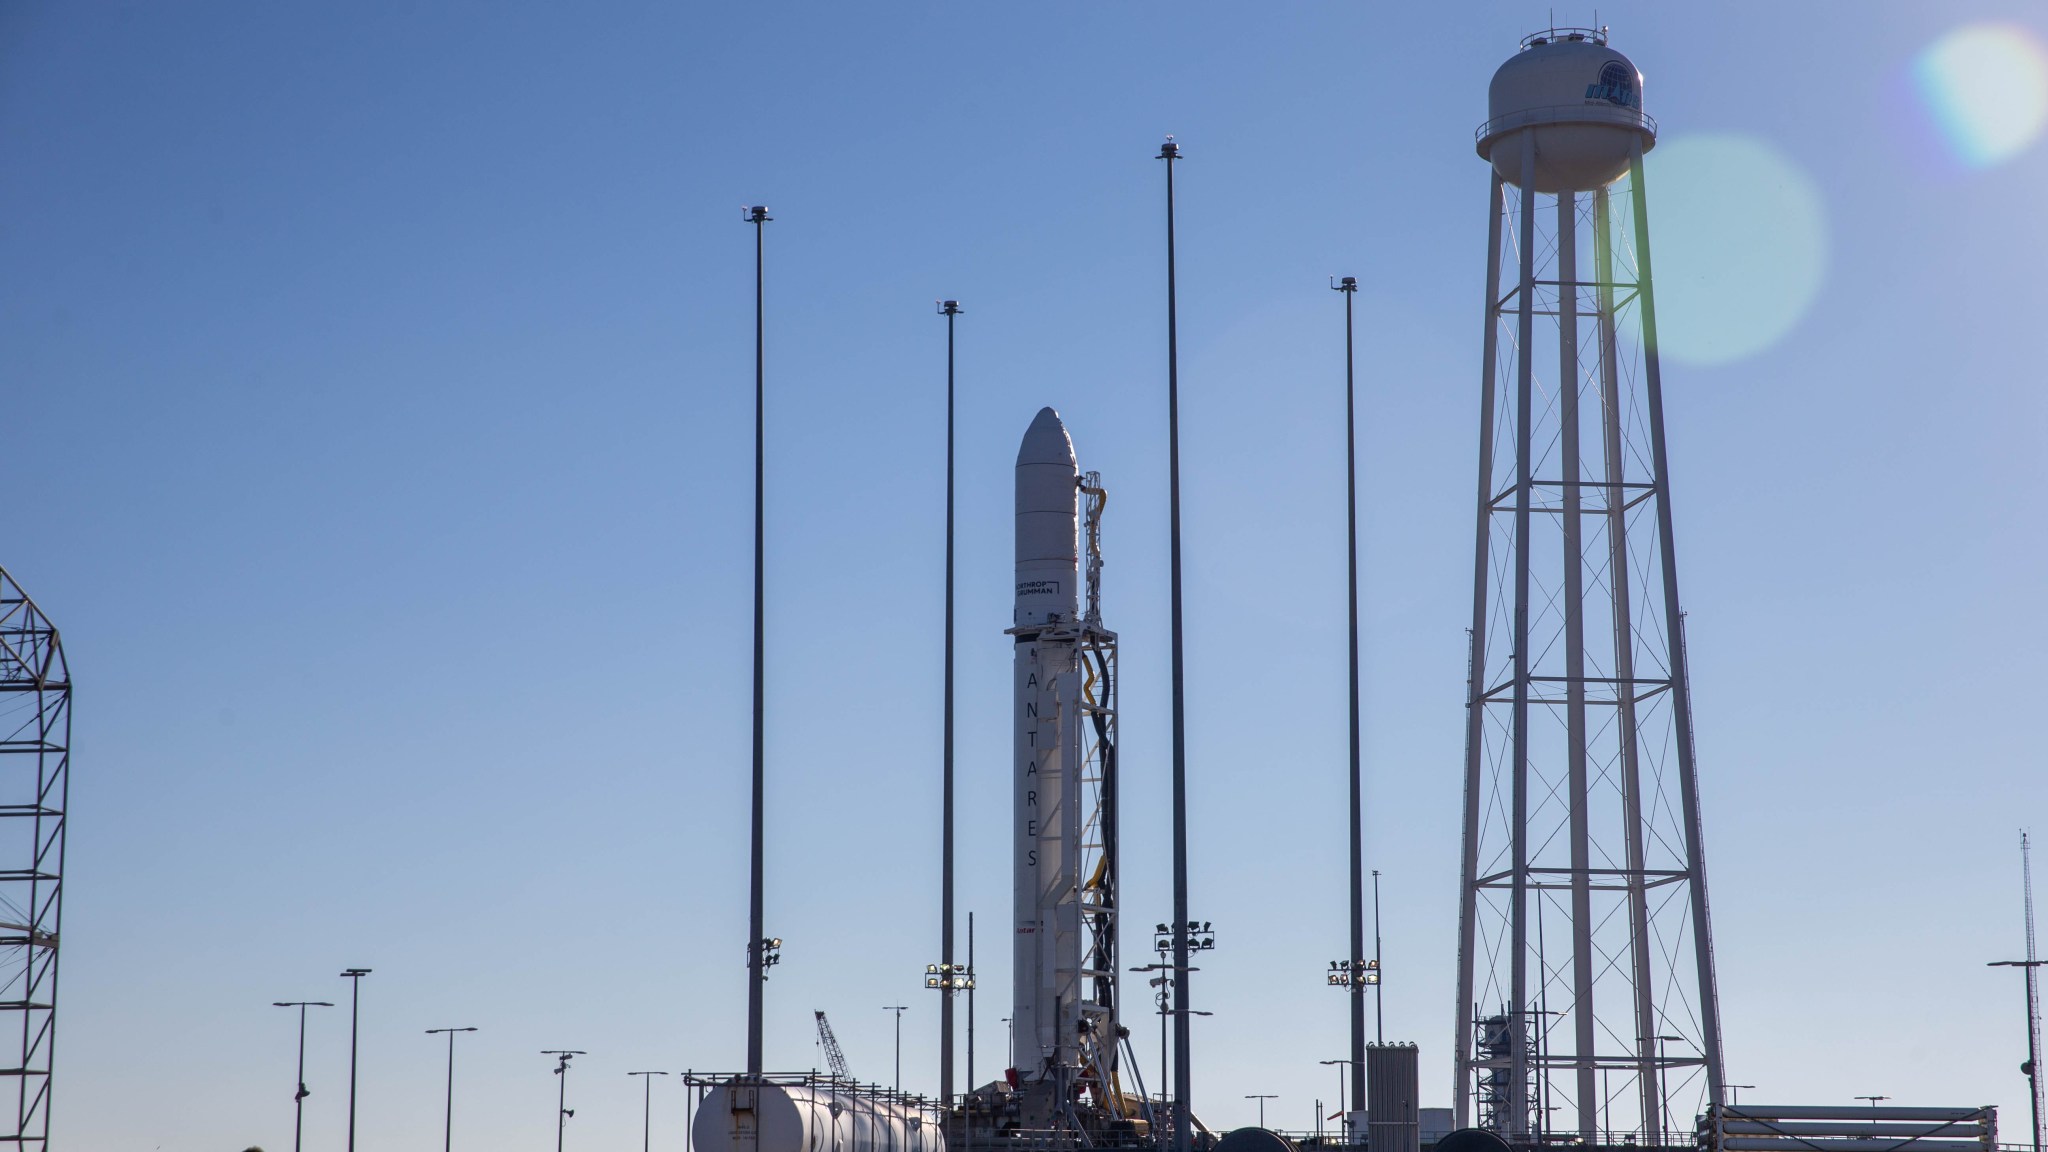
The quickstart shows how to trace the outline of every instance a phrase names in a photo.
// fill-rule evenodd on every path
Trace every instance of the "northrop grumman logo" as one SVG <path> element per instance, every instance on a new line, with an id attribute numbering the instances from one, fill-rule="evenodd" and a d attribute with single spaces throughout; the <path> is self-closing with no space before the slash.
<path id="1" fill-rule="evenodd" d="M 1038 580 L 1021 582 L 1016 585 L 1016 596 L 1037 596 L 1041 595 L 1056 596 L 1060 594 L 1061 588 L 1061 582 L 1056 580 Z"/>
<path id="2" fill-rule="evenodd" d="M 1611 61 L 1603 66 L 1597 83 L 1588 86 L 1585 92 L 1585 99 L 1592 101 L 1603 101 L 1627 108 L 1640 108 L 1640 98 L 1636 85 L 1636 77 L 1631 67 L 1619 61 Z"/>

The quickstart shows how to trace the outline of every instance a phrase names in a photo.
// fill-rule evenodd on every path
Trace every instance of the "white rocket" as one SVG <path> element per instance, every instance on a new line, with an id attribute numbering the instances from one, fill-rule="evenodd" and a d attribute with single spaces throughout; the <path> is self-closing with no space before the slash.
<path id="1" fill-rule="evenodd" d="M 1102 806 L 1103 756 L 1113 745 L 1114 636 L 1081 613 L 1080 531 L 1082 485 L 1071 440 L 1056 411 L 1044 407 L 1025 434 L 1016 462 L 1016 543 L 1014 647 L 1014 1048 L 1011 1059 L 1020 1081 L 1107 1079 L 1114 1055 L 1112 988 L 1114 956 L 1113 862 L 1108 862 Z"/>

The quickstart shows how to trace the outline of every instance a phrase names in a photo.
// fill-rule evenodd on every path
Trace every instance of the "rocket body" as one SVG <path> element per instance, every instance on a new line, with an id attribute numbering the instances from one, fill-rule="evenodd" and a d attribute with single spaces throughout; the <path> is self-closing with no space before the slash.
<path id="1" fill-rule="evenodd" d="M 1016 583 L 1014 617 L 1014 753 L 1013 860 L 1015 931 L 1012 1066 L 1023 1081 L 1049 1078 L 1054 1068 L 1079 1064 L 1084 1006 L 1080 885 L 1082 735 L 1078 539 L 1079 517 L 1078 469 L 1070 438 L 1056 411 L 1044 407 L 1026 432 L 1016 463 Z"/>

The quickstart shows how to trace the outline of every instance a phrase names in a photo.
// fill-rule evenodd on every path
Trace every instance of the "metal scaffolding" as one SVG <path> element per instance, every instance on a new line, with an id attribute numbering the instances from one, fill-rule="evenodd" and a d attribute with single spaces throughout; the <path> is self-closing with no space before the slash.
<path id="1" fill-rule="evenodd" d="M 52 1090 L 70 720 L 71 684 L 57 629 L 4 569 L 0 569 L 0 852 L 0 991 L 0 1032 L 19 1041 L 18 1057 L 0 1067 L 0 1083 L 13 1085 L 12 1121 L 0 1117 L 0 1145 L 39 1149 L 47 1146 Z"/>

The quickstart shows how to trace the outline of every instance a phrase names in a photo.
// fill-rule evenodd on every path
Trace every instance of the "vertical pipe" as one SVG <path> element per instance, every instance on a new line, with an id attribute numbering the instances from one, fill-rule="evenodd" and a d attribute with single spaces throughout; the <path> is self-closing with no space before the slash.
<path id="1" fill-rule="evenodd" d="M 1522 158 L 1520 190 L 1518 315 L 1517 319 L 1516 478 L 1514 513 L 1512 746 L 1510 964 L 1510 1001 L 1507 1020 L 1511 1063 L 1507 1106 L 1508 1140 L 1521 1140 L 1528 1132 L 1528 936 L 1527 913 L 1528 848 L 1527 844 L 1530 665 L 1530 568 L 1534 304 L 1535 147 L 1533 130 L 1520 133 Z"/>
<path id="2" fill-rule="evenodd" d="M 1624 882 L 1629 924 L 1631 988 L 1634 1009 L 1637 1082 L 1643 1139 L 1649 1140 L 1653 1123 L 1659 1123 L 1660 1094 L 1650 1038 L 1657 1034 L 1650 955 L 1635 664 L 1635 630 L 1631 567 L 1627 538 L 1626 459 L 1623 452 L 1614 289 L 1613 229 L 1610 194 L 1604 187 L 1595 193 L 1595 252 L 1600 284 L 1600 354 L 1605 472 L 1604 498 L 1615 659 L 1614 674 L 1618 684 L 1617 721 L 1624 843 Z"/>
<path id="3" fill-rule="evenodd" d="M 1707 1078 L 1707 1105 L 1717 1108 L 1723 1101 L 1723 1074 L 1719 1009 L 1704 866 L 1703 832 L 1700 810 L 1683 619 L 1678 590 L 1656 326 L 1656 315 L 1642 152 L 1639 138 L 1632 149 L 1631 172 L 1646 386 L 1664 598 L 1680 788 L 1696 967 L 1700 1000 L 1701 1051 Z"/>
<path id="4" fill-rule="evenodd" d="M 1480 787 L 1484 752 L 1485 691 L 1483 687 L 1491 532 L 1497 344 L 1500 309 L 1500 253 L 1503 236 L 1504 183 L 1496 172 L 1490 180 L 1484 340 L 1482 344 L 1482 375 L 1473 606 L 1469 641 L 1464 794 L 1458 948 L 1459 964 L 1454 1052 L 1454 1123 L 1459 1129 L 1471 1125 L 1470 1103 L 1473 1092 L 1471 1050 L 1476 1025 L 1475 966 L 1479 961 L 1475 938 L 1480 805 L 1485 801 Z"/>
<path id="5" fill-rule="evenodd" d="M 756 308 L 754 469 L 753 612 L 751 834 L 748 961 L 749 969 L 747 1056 L 747 1076 L 758 1081 L 762 1072 L 764 970 L 763 941 L 764 832 L 765 700 L 764 658 L 765 638 L 764 593 L 764 444 L 764 232 L 769 217 L 764 207 L 754 206 L 747 216 L 756 228 Z"/>
<path id="6" fill-rule="evenodd" d="M 1174 1082 L 1173 1132 L 1176 1152 L 1189 1152 L 1191 1145 L 1191 1069 L 1189 1055 L 1191 974 L 1189 968 L 1183 621 L 1181 566 L 1177 371 L 1177 321 L 1174 168 L 1180 152 L 1169 136 L 1158 157 L 1166 160 L 1169 470 L 1172 833 L 1174 982 Z"/>
<path id="7" fill-rule="evenodd" d="M 1346 961 L 1352 972 L 1349 1008 L 1355 1095 L 1349 1106 L 1354 1111 L 1364 1109 L 1363 1089 L 1365 1061 L 1364 999 L 1368 989 L 1360 961 L 1364 954 L 1361 743 L 1359 639 L 1359 598 L 1356 454 L 1354 309 L 1357 281 L 1347 276 L 1340 290 L 1344 293 L 1346 349 L 1346 407 L 1349 724 L 1349 891 L 1350 949 Z"/>
<path id="8" fill-rule="evenodd" d="M 955 478 L 955 449 L 954 324 L 959 309 L 953 300 L 944 305 L 947 329 L 945 554 L 942 767 L 942 922 L 941 963 L 945 981 L 941 988 L 940 1051 L 940 1107 L 950 1107 L 954 1092 L 954 993 L 953 989 L 955 808 L 954 755 L 954 688 Z"/>
<path id="9" fill-rule="evenodd" d="M 1559 386 L 1561 433 L 1567 705 L 1568 785 L 1570 796 L 1570 831 L 1575 1087 L 1578 1128 L 1583 1143 L 1592 1144 L 1597 1128 L 1595 1066 L 1596 1036 L 1593 997 L 1593 966 L 1588 791 L 1583 567 L 1580 393 L 1583 381 L 1578 330 L 1577 196 L 1568 190 L 1557 197 L 1558 307 L 1560 366 Z"/>

